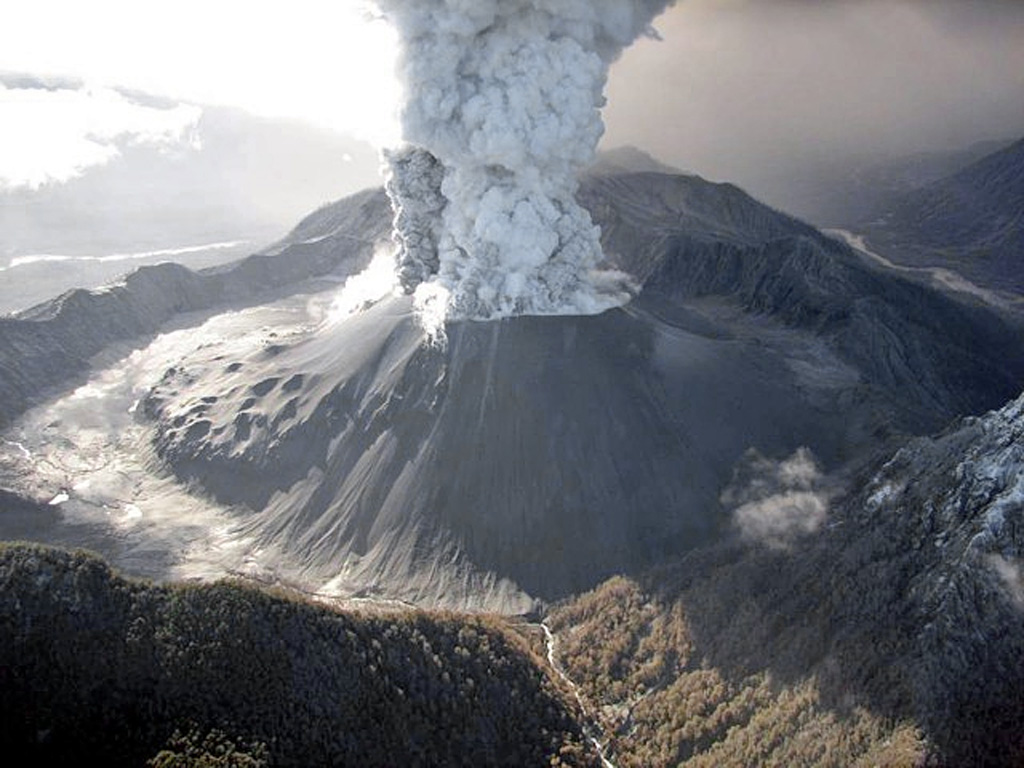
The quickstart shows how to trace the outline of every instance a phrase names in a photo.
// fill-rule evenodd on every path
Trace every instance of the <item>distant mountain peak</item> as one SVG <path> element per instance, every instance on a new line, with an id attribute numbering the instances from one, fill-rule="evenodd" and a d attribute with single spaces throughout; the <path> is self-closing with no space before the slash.
<path id="1" fill-rule="evenodd" d="M 648 153 L 632 145 L 623 145 L 607 150 L 601 151 L 593 165 L 588 170 L 592 175 L 612 175 L 626 173 L 657 173 L 675 175 L 681 175 L 686 172 L 658 160 Z"/>

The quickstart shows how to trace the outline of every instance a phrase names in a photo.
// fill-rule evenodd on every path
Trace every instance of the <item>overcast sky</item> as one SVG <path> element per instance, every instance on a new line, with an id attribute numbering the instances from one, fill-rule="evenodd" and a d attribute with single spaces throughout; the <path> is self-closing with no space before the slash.
<path id="1" fill-rule="evenodd" d="M 797 165 L 818 163 L 840 155 L 954 149 L 977 141 L 1024 136 L 1024 1 L 1007 0 L 683 0 L 657 22 L 663 42 L 641 41 L 628 51 L 612 72 L 607 112 L 608 143 L 640 143 L 670 163 L 715 178 L 758 186 Z"/>
<path id="2" fill-rule="evenodd" d="M 1004 0 L 683 0 L 656 22 L 664 40 L 639 42 L 614 66 L 609 91 L 607 145 L 633 143 L 650 150 L 665 161 L 714 179 L 736 181 L 757 191 L 797 167 L 845 154 L 953 148 L 981 140 L 1024 135 L 1024 1 Z M 366 23 L 364 6 L 354 0 L 292 0 L 288 3 L 186 0 L 160 5 L 119 0 L 32 0 L 5 9 L 0 27 L 0 71 L 76 76 L 90 82 L 123 85 L 181 99 L 238 106 L 265 116 L 293 116 L 369 139 L 388 136 L 388 112 L 395 93 L 390 71 L 393 38 L 382 23 Z M 123 119 L 140 139 L 165 143 L 193 141 L 194 112 L 159 113 L 128 109 L 107 91 L 92 102 L 113 110 L 109 118 L 73 119 L 83 99 L 35 107 L 35 117 L 12 118 L 13 111 L 24 110 L 25 94 L 0 88 L 0 145 L 7 146 L 7 161 L 26 163 L 25 144 L 62 141 L 101 162 L 117 129 L 111 120 Z M 41 120 L 61 131 L 32 128 Z M 39 158 L 64 156 L 54 151 L 39 151 Z"/>

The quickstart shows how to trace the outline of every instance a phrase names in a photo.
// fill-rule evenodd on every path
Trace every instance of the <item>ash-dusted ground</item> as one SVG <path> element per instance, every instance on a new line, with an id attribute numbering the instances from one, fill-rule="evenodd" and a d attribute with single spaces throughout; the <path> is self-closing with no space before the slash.
<path id="1" fill-rule="evenodd" d="M 412 316 L 409 300 L 391 298 L 355 318 L 236 357 L 214 344 L 181 359 L 146 399 L 144 408 L 157 424 L 156 448 L 183 479 L 201 484 L 222 501 L 256 510 L 243 526 L 261 545 L 282 553 L 309 579 L 346 591 L 378 590 L 416 601 L 496 604 L 511 608 L 517 586 L 535 597 L 554 598 L 585 587 L 604 574 L 636 568 L 711 538 L 720 524 L 715 511 L 719 493 L 743 451 L 754 445 L 773 455 L 807 444 L 833 464 L 858 447 L 869 412 L 835 408 L 838 393 L 856 384 L 857 374 L 809 343 L 790 357 L 760 340 L 738 338 L 723 324 L 705 320 L 712 332 L 658 320 L 641 307 L 578 318 L 526 317 L 491 323 L 454 323 L 443 348 L 431 345 Z M 817 364 L 813 373 L 801 372 L 798 357 Z"/>
<path id="2" fill-rule="evenodd" d="M 280 333 L 273 328 L 311 328 L 327 313 L 332 295 L 321 283 L 315 296 L 303 291 L 273 304 L 209 315 L 186 316 L 139 350 L 116 346 L 93 360 L 96 369 L 84 384 L 26 413 L 0 440 L 0 470 L 4 486 L 43 503 L 35 506 L 19 501 L 17 516 L 7 512 L 3 517 L 3 538 L 39 540 L 70 546 L 82 546 L 105 554 L 129 573 L 155 578 L 218 576 L 233 570 L 254 568 L 254 553 L 237 534 L 237 518 L 220 505 L 192 493 L 165 470 L 151 448 L 151 430 L 137 412 L 139 401 L 177 359 L 204 345 L 226 343 L 242 348 L 269 342 Z"/>

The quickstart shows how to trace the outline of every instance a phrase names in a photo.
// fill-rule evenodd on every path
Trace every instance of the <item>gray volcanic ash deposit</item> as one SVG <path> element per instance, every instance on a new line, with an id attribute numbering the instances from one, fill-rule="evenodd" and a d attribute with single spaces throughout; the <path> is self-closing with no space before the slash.
<path id="1" fill-rule="evenodd" d="M 635 276 L 639 295 L 627 306 L 588 316 L 549 315 L 447 323 L 442 345 L 424 331 L 410 297 L 388 297 L 360 310 L 361 302 L 386 294 L 392 278 L 384 248 L 371 260 L 374 243 L 387 242 L 389 213 L 384 191 L 367 192 L 325 207 L 304 220 L 280 246 L 240 264 L 207 272 L 152 268 L 108 292 L 85 293 L 6 321 L 0 329 L 20 344 L 0 349 L 0 401 L 12 421 L 38 392 L 76 375 L 73 366 L 50 378 L 54 349 L 79 361 L 117 340 L 144 347 L 122 361 L 93 373 L 87 386 L 22 416 L 0 446 L 0 459 L 15 466 L 7 486 L 40 499 L 67 497 L 51 540 L 74 543 L 66 523 L 83 520 L 92 526 L 84 540 L 133 573 L 188 576 L 249 567 L 337 594 L 397 597 L 426 604 L 518 611 L 584 588 L 613 573 L 634 571 L 716 537 L 726 517 L 720 499 L 750 448 L 777 461 L 804 447 L 830 473 L 900 444 L 908 435 L 933 433 L 958 415 L 982 413 L 1017 395 L 1024 376 L 1024 337 L 1018 324 L 971 298 L 941 292 L 870 264 L 850 248 L 756 202 L 737 188 L 674 174 L 617 172 L 583 178 L 580 199 L 600 226 L 609 266 Z M 138 307 L 175 317 L 169 303 L 148 301 L 152 295 L 207 314 L 178 316 L 170 329 Z M 167 469 L 185 484 L 171 489 Z M 168 291 L 160 280 L 181 274 Z"/>
<path id="2" fill-rule="evenodd" d="M 658 321 L 638 309 L 587 317 L 525 317 L 496 322 L 451 324 L 445 348 L 432 345 L 417 324 L 408 300 L 389 299 L 360 315 L 310 337 L 228 364 L 216 348 L 190 356 L 148 397 L 146 410 L 159 421 L 158 449 L 183 479 L 199 482 L 221 500 L 257 509 L 251 525 L 260 541 L 298 560 L 305 574 L 348 591 L 374 585 L 408 599 L 437 603 L 506 599 L 505 576 L 532 595 L 552 598 L 586 587 L 605 574 L 642 566 L 665 554 L 705 541 L 717 527 L 712 508 L 731 461 L 752 443 L 774 452 L 809 443 L 832 457 L 849 441 L 839 420 L 786 386 L 797 379 L 776 354 L 757 350 L 754 344 L 722 343 Z M 741 432 L 727 425 L 737 416 L 745 421 Z M 496 575 L 479 581 L 475 571 Z"/>

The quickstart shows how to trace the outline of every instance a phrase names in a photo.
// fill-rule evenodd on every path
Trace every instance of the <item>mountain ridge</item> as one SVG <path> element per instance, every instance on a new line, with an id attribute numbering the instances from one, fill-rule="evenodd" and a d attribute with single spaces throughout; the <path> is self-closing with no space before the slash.
<path id="1" fill-rule="evenodd" d="M 740 536 L 741 510 L 732 511 L 737 536 L 632 579 L 617 578 L 554 609 L 548 619 L 554 631 L 572 639 L 560 645 L 560 661 L 579 684 L 589 709 L 605 712 L 605 736 L 616 764 L 626 766 L 790 764 L 856 764 L 1017 765 L 1024 754 L 1021 643 L 1024 621 L 1021 555 L 1024 550 L 1020 513 L 1024 503 L 1024 393 L 996 411 L 960 420 L 936 435 L 915 439 L 893 454 L 882 454 L 828 501 L 822 526 L 782 542 Z M 762 500 L 762 515 L 796 514 L 796 502 L 782 494 Z M 680 732 L 679 711 L 693 713 Z"/>
<path id="2" fill-rule="evenodd" d="M 902 196 L 881 215 L 861 223 L 859 227 L 874 248 L 898 263 L 951 267 L 977 283 L 996 289 L 1024 293 L 1024 139 L 1019 139 L 1009 146 L 990 154 L 953 174 Z"/>
<path id="3" fill-rule="evenodd" d="M 325 234 L 315 247 L 303 241 L 301 229 L 261 252 L 230 264 L 196 271 L 171 263 L 142 267 L 128 274 L 121 283 L 95 290 L 75 289 L 36 306 L 8 316 L 0 316 L 0 340 L 4 351 L 0 355 L 0 427 L 8 426 L 25 409 L 88 371 L 91 358 L 114 343 L 136 343 L 159 330 L 164 324 L 185 313 L 209 311 L 227 305 L 261 301 L 300 282 L 328 275 L 335 271 L 358 272 L 371 261 L 370 243 L 343 237 L 333 240 Z M 387 204 L 380 194 L 357 193 L 349 199 L 347 214 L 355 221 L 377 222 L 380 237 L 387 231 Z"/>
<path id="4" fill-rule="evenodd" d="M 776 457 L 806 446 L 830 470 L 866 459 L 881 444 L 935 431 L 959 414 L 983 412 L 1014 395 L 1024 374 L 1024 333 L 995 310 L 873 267 L 843 244 L 758 203 L 736 187 L 687 176 L 646 172 L 585 178 L 580 196 L 601 226 L 610 266 L 634 274 L 643 287 L 631 304 L 596 317 L 516 317 L 493 324 L 461 323 L 447 328 L 448 345 L 431 346 L 406 299 L 392 297 L 343 321 L 301 319 L 241 348 L 228 339 L 211 341 L 167 365 L 166 374 L 142 400 L 141 409 L 164 467 L 227 504 L 243 504 L 242 529 L 287 563 L 284 575 L 349 592 L 397 590 L 402 599 L 517 613 L 590 586 L 615 572 L 637 572 L 663 557 L 714 539 L 722 522 L 720 492 L 748 448 Z M 284 294 L 322 291 L 368 264 L 373 249 L 390 231 L 390 208 L 382 190 L 368 190 L 310 213 L 281 242 L 246 260 L 196 273 L 171 265 L 140 270 L 109 291 L 72 293 L 0 323 L 0 402 L 8 422 L 51 387 L 86 372 L 89 357 L 115 341 L 138 344 L 182 310 L 201 313 Z"/>

